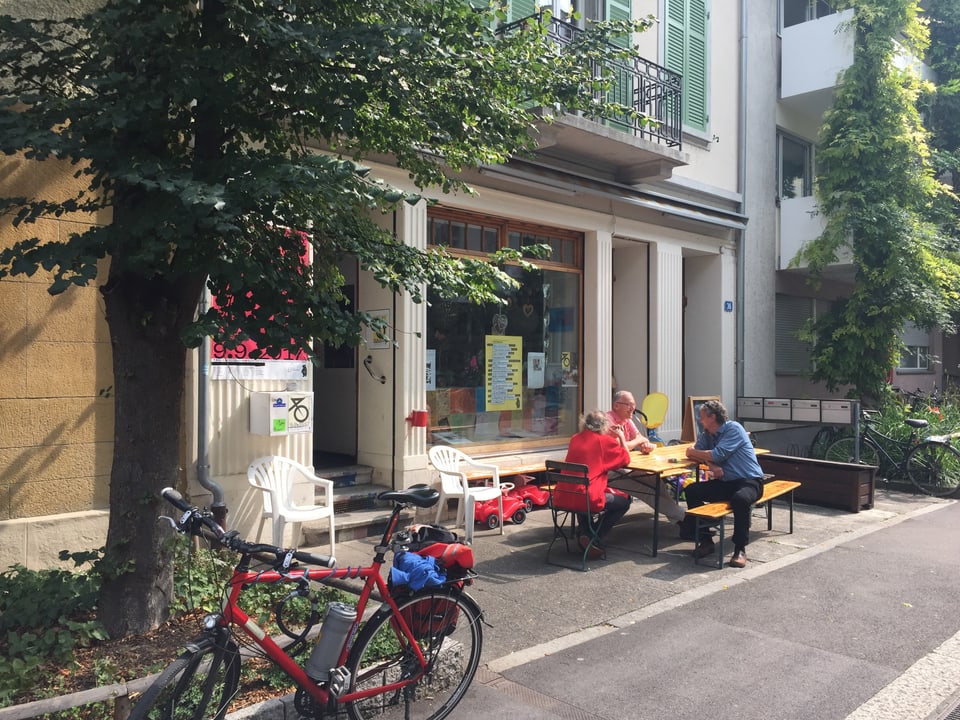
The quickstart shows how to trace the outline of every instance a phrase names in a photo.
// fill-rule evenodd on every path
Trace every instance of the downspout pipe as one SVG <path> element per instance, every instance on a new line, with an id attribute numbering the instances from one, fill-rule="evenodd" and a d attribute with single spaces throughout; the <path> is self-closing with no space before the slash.
<path id="1" fill-rule="evenodd" d="M 201 344 L 200 351 L 197 396 L 197 478 L 200 485 L 213 495 L 211 510 L 217 523 L 222 527 L 226 528 L 227 509 L 222 488 L 210 479 L 208 422 L 210 361 L 211 353 L 211 339 L 207 335 Z M 208 291 L 205 287 L 198 307 L 201 315 L 208 309 Z"/>
<path id="2" fill-rule="evenodd" d="M 746 216 L 746 164 L 747 160 L 746 143 L 748 46 L 747 0 L 740 0 L 740 45 L 738 133 L 738 186 L 740 194 L 738 209 L 740 215 Z M 736 394 L 738 398 L 744 394 L 745 379 L 744 356 L 745 358 L 744 337 L 745 313 L 744 309 L 745 285 L 745 227 L 736 230 L 737 241 L 736 336 Z"/>

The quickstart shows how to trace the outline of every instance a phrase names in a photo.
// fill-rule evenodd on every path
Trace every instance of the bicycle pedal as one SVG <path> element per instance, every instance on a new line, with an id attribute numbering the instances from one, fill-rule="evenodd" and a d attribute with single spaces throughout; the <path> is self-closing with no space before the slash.
<path id="1" fill-rule="evenodd" d="M 339 697 L 350 685 L 351 675 L 350 671 L 344 666 L 331 669 L 327 685 L 327 689 L 330 694 L 335 697 Z"/>

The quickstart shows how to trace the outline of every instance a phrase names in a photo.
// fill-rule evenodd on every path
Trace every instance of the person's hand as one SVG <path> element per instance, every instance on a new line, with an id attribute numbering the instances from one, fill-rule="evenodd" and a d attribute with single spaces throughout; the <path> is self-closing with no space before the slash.
<path id="1" fill-rule="evenodd" d="M 613 436 L 617 437 L 619 441 L 623 447 L 627 447 L 627 443 L 624 432 L 622 427 L 618 425 L 611 426 L 610 432 Z"/>
<path id="2" fill-rule="evenodd" d="M 709 463 L 709 477 L 712 479 L 718 479 L 722 478 L 724 473 L 722 467 L 714 463 Z"/>
<path id="3" fill-rule="evenodd" d="M 636 448 L 642 453 L 645 454 L 650 454 L 656 447 L 653 443 L 646 439 L 643 439 Z"/>
<path id="4" fill-rule="evenodd" d="M 685 450 L 685 454 L 688 459 L 695 460 L 697 459 L 694 454 L 696 451 L 693 447 L 689 447 Z"/>

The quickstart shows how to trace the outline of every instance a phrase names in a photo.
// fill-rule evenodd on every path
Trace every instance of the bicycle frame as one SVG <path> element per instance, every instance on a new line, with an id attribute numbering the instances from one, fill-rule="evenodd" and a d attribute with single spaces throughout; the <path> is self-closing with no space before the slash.
<path id="1" fill-rule="evenodd" d="M 208 617 L 205 623 L 208 632 L 226 632 L 233 626 L 237 627 L 303 690 L 319 703 L 338 705 L 396 691 L 420 680 L 429 669 L 429 664 L 412 630 L 391 593 L 381 571 L 398 525 L 403 505 L 397 501 L 370 566 L 331 568 L 332 558 L 290 549 L 286 550 L 268 545 L 250 544 L 237 538 L 235 532 L 226 533 L 213 521 L 185 503 L 176 491 L 168 488 L 162 492 L 165 498 L 185 513 L 179 522 L 170 521 L 181 529 L 191 524 L 191 534 L 198 534 L 226 544 L 241 555 L 227 584 L 228 589 L 219 613 Z M 325 584 L 335 580 L 363 580 L 356 608 L 357 616 L 340 651 L 337 667 L 343 666 L 347 660 L 372 594 L 376 590 L 382 600 L 381 608 L 389 606 L 392 629 L 404 637 L 420 670 L 403 679 L 357 691 L 340 694 L 338 688 L 325 687 L 309 677 L 304 669 L 239 606 L 239 597 L 252 585 L 311 581 Z M 267 570 L 250 570 L 250 561 L 259 554 L 273 555 L 278 563 Z M 307 567 L 289 568 L 292 559 L 307 563 Z"/>
<path id="2" fill-rule="evenodd" d="M 885 434 L 877 430 L 873 425 L 874 421 L 867 415 L 865 410 L 863 418 L 863 430 L 860 442 L 868 442 L 889 465 L 892 469 L 903 473 L 909 450 L 919 442 L 917 428 L 911 426 L 911 433 L 909 438 L 902 440 Z M 899 456 L 899 461 L 886 449 L 890 447 L 895 447 Z M 859 444 L 855 444 L 855 450 L 859 457 Z M 861 460 L 857 456 L 856 461 Z"/>

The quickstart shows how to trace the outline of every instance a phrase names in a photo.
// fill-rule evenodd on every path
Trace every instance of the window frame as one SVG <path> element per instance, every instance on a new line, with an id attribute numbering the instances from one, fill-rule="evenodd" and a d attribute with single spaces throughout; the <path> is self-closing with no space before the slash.
<path id="1" fill-rule="evenodd" d="M 776 196 L 781 199 L 792 199 L 798 197 L 811 197 L 815 194 L 813 189 L 815 173 L 815 154 L 816 148 L 814 143 L 799 136 L 778 128 L 776 146 Z M 790 195 L 785 191 L 784 178 L 784 141 L 793 142 L 804 150 L 803 166 L 803 176 L 801 195 Z"/>
<path id="2" fill-rule="evenodd" d="M 579 372 L 583 372 L 584 314 L 584 253 L 585 233 L 526 221 L 516 220 L 440 206 L 428 208 L 427 227 L 427 251 L 438 247 L 434 242 L 434 222 L 440 220 L 499 228 L 498 247 L 506 247 L 510 242 L 510 234 L 517 232 L 555 238 L 563 243 L 569 243 L 570 258 L 531 259 L 540 270 L 560 272 L 574 276 L 578 298 L 576 325 L 579 331 L 574 343 L 577 360 L 576 365 Z M 538 449 L 565 446 L 577 429 L 575 420 L 571 428 L 561 428 L 559 434 L 516 438 L 497 437 L 488 441 L 480 440 L 466 443 L 462 447 L 469 452 L 495 452 Z M 488 258 L 489 252 L 452 247 L 446 244 L 443 249 L 453 257 Z M 573 414 L 575 419 L 583 412 L 583 379 L 579 377 L 573 397 L 574 403 Z M 525 348 L 522 363 L 526 369 L 527 357 Z M 511 267 L 520 267 L 511 262 Z"/>

